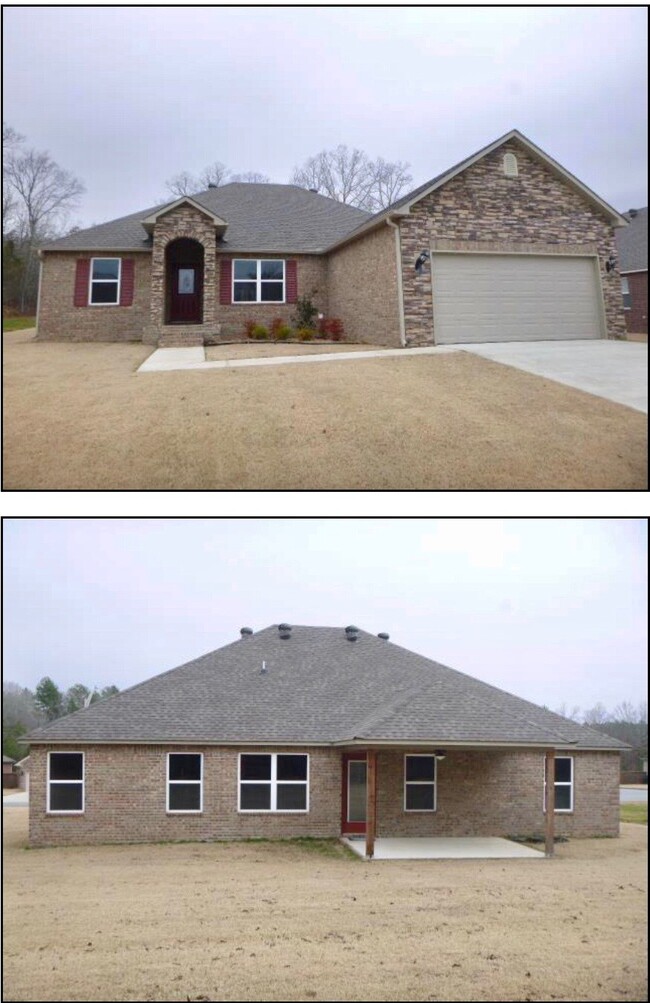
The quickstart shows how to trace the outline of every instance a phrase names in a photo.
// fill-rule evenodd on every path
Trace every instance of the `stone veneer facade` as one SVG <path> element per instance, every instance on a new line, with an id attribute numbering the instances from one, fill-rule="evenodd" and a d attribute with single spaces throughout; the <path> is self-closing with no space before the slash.
<path id="1" fill-rule="evenodd" d="M 71 743 L 64 746 L 33 745 L 30 754 L 30 843 L 34 846 L 75 844 L 252 838 L 337 837 L 341 833 L 342 755 L 339 749 L 319 747 L 232 748 L 223 746 L 109 745 L 82 745 Z M 377 835 L 382 836 L 527 835 L 544 832 L 542 750 L 448 750 L 446 759 L 438 764 L 437 811 L 410 814 L 404 811 L 404 752 L 413 751 L 405 748 L 378 752 Z M 310 754 L 309 812 L 302 814 L 238 813 L 237 806 L 238 753 L 247 752 L 305 752 Z M 574 812 L 556 815 L 556 832 L 571 836 L 617 836 L 619 832 L 619 754 L 615 752 L 574 752 Z M 85 812 L 80 815 L 46 814 L 47 751 L 85 751 Z M 199 814 L 170 814 L 166 812 L 166 754 L 170 752 L 202 752 L 204 757 L 203 813 Z"/>
<path id="2" fill-rule="evenodd" d="M 409 214 L 400 222 L 406 344 L 410 346 L 434 344 L 431 262 L 417 275 L 413 265 L 421 251 L 429 248 L 447 250 L 592 254 L 597 253 L 604 300 L 607 336 L 625 337 L 625 328 L 619 275 L 616 270 L 607 273 L 604 262 L 616 251 L 613 225 L 593 204 L 515 141 L 504 144 L 413 205 Z M 510 151 L 518 160 L 518 176 L 513 178 L 503 175 L 503 156 Z"/>

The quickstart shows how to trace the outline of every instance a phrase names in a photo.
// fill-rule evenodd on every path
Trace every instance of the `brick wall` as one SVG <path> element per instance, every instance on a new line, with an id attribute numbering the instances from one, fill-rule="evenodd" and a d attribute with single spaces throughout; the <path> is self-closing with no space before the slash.
<path id="1" fill-rule="evenodd" d="M 500 147 L 413 206 L 410 214 L 400 222 L 406 337 L 407 345 L 434 344 L 431 264 L 427 264 L 418 277 L 413 265 L 420 252 L 441 240 L 446 249 L 519 251 L 554 250 L 564 253 L 567 245 L 598 253 L 608 337 L 624 337 L 625 329 L 618 272 L 606 272 L 605 262 L 616 250 L 614 228 L 594 206 L 514 141 Z M 518 159 L 519 177 L 505 178 L 502 165 L 505 152 L 513 152 Z"/>
<path id="2" fill-rule="evenodd" d="M 647 271 L 627 275 L 631 297 L 631 308 L 625 311 L 625 316 L 627 331 L 634 334 L 647 333 L 648 329 L 648 292 L 647 288 L 648 278 Z"/>
<path id="3" fill-rule="evenodd" d="M 95 341 L 141 341 L 143 331 L 149 320 L 151 262 L 149 253 L 121 253 L 102 252 L 101 256 L 127 258 L 134 261 L 134 293 L 132 306 L 126 307 L 118 305 L 75 307 L 73 301 L 77 260 L 100 255 L 89 252 L 44 252 L 43 256 L 38 328 L 38 340 Z"/>
<path id="4" fill-rule="evenodd" d="M 386 225 L 328 255 L 329 310 L 332 316 L 340 317 L 344 323 L 346 340 L 357 342 L 400 347 L 399 305 L 397 279 L 395 231 Z"/>
<path id="5" fill-rule="evenodd" d="M 69 744 L 65 751 L 83 750 L 86 754 L 85 811 L 84 815 L 46 815 L 46 746 L 31 746 L 30 839 L 32 846 L 188 839 L 205 840 L 254 837 L 339 836 L 341 824 L 341 751 L 321 748 L 268 748 L 274 752 L 310 752 L 310 809 L 308 814 L 238 814 L 237 809 L 238 751 L 264 751 L 223 747 L 111 746 L 85 746 Z M 543 753 L 539 751 L 451 751 L 438 768 L 438 807 L 435 813 L 405 813 L 403 809 L 403 751 L 380 752 L 378 759 L 378 836 L 467 835 L 508 835 L 544 832 L 544 816 L 542 811 Z M 575 836 L 618 835 L 619 754 L 615 753 L 575 753 L 575 814 L 556 816 L 556 832 Z M 171 815 L 166 813 L 166 755 L 167 751 L 204 753 L 204 812 L 199 815 Z"/>

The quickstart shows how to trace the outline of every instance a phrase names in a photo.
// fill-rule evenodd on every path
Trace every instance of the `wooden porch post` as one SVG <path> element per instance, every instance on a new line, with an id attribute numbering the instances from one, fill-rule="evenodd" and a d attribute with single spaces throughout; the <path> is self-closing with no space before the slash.
<path id="1" fill-rule="evenodd" d="M 555 751 L 549 748 L 546 752 L 545 766 L 546 768 L 546 811 L 545 854 L 548 859 L 554 856 L 554 832 L 555 828 L 554 824 L 555 802 Z"/>
<path id="2" fill-rule="evenodd" d="M 366 816 L 366 857 L 371 860 L 374 855 L 375 839 L 376 831 L 377 753 L 373 750 L 367 750 L 367 793 Z"/>

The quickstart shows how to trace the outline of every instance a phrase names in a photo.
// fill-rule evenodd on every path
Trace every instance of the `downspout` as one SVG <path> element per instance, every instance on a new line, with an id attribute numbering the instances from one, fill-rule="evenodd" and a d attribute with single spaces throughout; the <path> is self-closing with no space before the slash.
<path id="1" fill-rule="evenodd" d="M 37 253 L 39 260 L 39 274 L 37 296 L 35 338 L 38 338 L 38 331 L 40 312 L 41 290 L 43 267 L 43 255 L 41 250 L 39 249 Z"/>
<path id="2" fill-rule="evenodd" d="M 402 267 L 401 256 L 400 233 L 399 224 L 395 223 L 389 216 L 386 220 L 387 225 L 393 228 L 395 232 L 396 262 L 397 274 L 399 323 L 400 327 L 400 342 L 402 347 L 406 347 L 404 306 L 403 295 Z"/>

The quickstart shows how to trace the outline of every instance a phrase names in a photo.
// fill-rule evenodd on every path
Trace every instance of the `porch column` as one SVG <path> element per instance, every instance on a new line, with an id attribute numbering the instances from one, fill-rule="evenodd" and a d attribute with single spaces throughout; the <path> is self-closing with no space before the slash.
<path id="1" fill-rule="evenodd" d="M 545 763 L 546 773 L 546 813 L 545 854 L 548 859 L 554 856 L 554 835 L 555 827 L 554 823 L 555 801 L 555 751 L 551 749 L 546 751 Z"/>
<path id="2" fill-rule="evenodd" d="M 371 860 L 374 855 L 376 828 L 377 760 L 377 753 L 373 750 L 367 750 L 367 793 L 366 816 L 366 857 Z"/>

